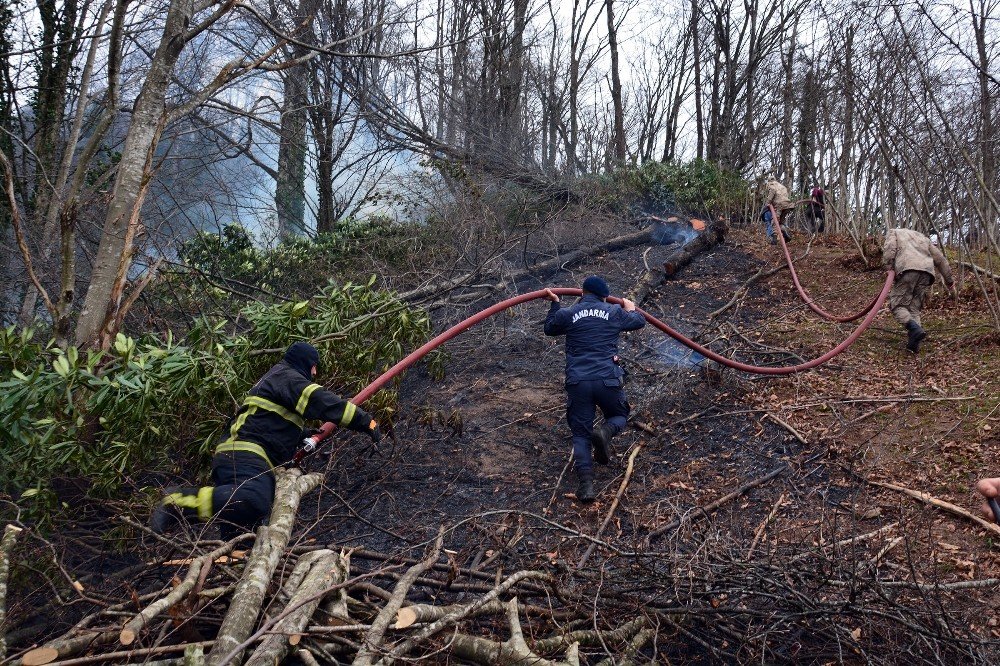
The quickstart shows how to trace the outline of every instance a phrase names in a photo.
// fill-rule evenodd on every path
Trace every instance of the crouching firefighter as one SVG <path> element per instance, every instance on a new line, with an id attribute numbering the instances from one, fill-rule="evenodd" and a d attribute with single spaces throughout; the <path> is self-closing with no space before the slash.
<path id="1" fill-rule="evenodd" d="M 360 408 L 311 381 L 316 376 L 320 356 L 314 346 L 297 341 L 289 347 L 282 360 L 271 368 L 250 390 L 215 451 L 211 472 L 212 486 L 169 488 L 151 518 L 151 529 L 161 534 L 185 520 L 206 522 L 213 519 L 219 519 L 224 538 L 235 536 L 237 528 L 246 531 L 254 529 L 268 517 L 274 500 L 275 490 L 274 468 L 289 462 L 309 432 L 302 429 L 306 420 L 321 419 L 354 431 L 367 433 L 376 443 L 382 436 L 375 420 Z"/>
<path id="2" fill-rule="evenodd" d="M 571 307 L 561 308 L 558 295 L 547 289 L 547 296 L 552 302 L 544 327 L 545 334 L 550 336 L 565 335 L 567 410 L 567 418 L 572 434 L 574 463 L 579 483 L 576 495 L 580 502 L 588 503 L 595 500 L 593 461 L 605 465 L 610 461 L 611 439 L 624 430 L 630 410 L 623 387 L 623 371 L 616 362 L 620 332 L 641 329 L 646 321 L 629 299 L 623 299 L 624 306 L 606 302 L 611 290 L 606 281 L 598 276 L 590 276 L 583 282 L 583 297 Z M 594 429 L 595 406 L 599 406 L 605 418 L 603 426 Z"/>

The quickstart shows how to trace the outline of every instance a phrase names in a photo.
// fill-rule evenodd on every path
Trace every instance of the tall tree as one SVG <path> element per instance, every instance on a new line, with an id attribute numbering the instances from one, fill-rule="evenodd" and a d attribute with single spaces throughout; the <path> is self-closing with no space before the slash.
<path id="1" fill-rule="evenodd" d="M 611 93 L 613 108 L 613 126 L 611 144 L 611 161 L 616 164 L 624 164 L 627 155 L 624 116 L 624 107 L 622 97 L 622 87 L 619 69 L 619 56 L 617 34 L 617 26 L 614 13 L 613 0 L 605 0 L 609 46 L 611 65 Z"/>

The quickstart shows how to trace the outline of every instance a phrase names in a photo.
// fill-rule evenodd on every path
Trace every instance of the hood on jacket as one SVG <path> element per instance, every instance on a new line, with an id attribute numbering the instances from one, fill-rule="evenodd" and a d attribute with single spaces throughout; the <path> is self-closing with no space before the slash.
<path id="1" fill-rule="evenodd" d="M 292 344 L 284 354 L 283 360 L 309 380 L 313 379 L 311 369 L 319 364 L 319 354 L 315 347 L 305 342 L 300 341 Z"/>

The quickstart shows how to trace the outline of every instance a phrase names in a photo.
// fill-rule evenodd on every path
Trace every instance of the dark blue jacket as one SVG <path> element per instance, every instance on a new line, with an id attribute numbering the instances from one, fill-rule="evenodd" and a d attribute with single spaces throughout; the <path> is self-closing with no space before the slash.
<path id="1" fill-rule="evenodd" d="M 545 334 L 551 336 L 566 334 L 566 383 L 570 384 L 585 380 L 621 378 L 623 370 L 613 361 L 617 351 L 620 332 L 641 329 L 645 324 L 645 318 L 638 312 L 627 312 L 619 305 L 606 302 L 591 294 L 586 294 L 578 303 L 563 309 L 558 302 L 553 302 L 544 325 Z"/>

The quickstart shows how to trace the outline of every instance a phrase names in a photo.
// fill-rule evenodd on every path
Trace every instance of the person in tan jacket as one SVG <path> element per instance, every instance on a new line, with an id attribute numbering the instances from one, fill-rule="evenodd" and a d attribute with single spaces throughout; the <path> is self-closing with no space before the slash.
<path id="1" fill-rule="evenodd" d="M 920 313 L 928 289 L 935 279 L 935 270 L 940 273 L 952 296 L 957 297 L 950 267 L 941 251 L 924 234 L 908 229 L 897 228 L 887 230 L 883 246 L 883 264 L 887 270 L 896 270 L 895 281 L 889 295 L 889 306 L 894 318 L 908 330 L 907 349 L 914 353 L 918 352 L 920 342 L 927 336 L 921 326 Z"/>
<path id="2" fill-rule="evenodd" d="M 764 200 L 764 205 L 761 216 L 765 223 L 767 234 L 772 245 L 776 244 L 776 238 L 771 218 L 771 214 L 768 204 L 772 206 L 779 216 L 779 222 L 783 225 L 787 215 L 794 207 L 789 195 L 788 189 L 776 179 L 773 175 L 769 175 L 765 183 Z M 782 232 L 786 241 L 790 241 L 790 236 L 782 225 Z"/>

